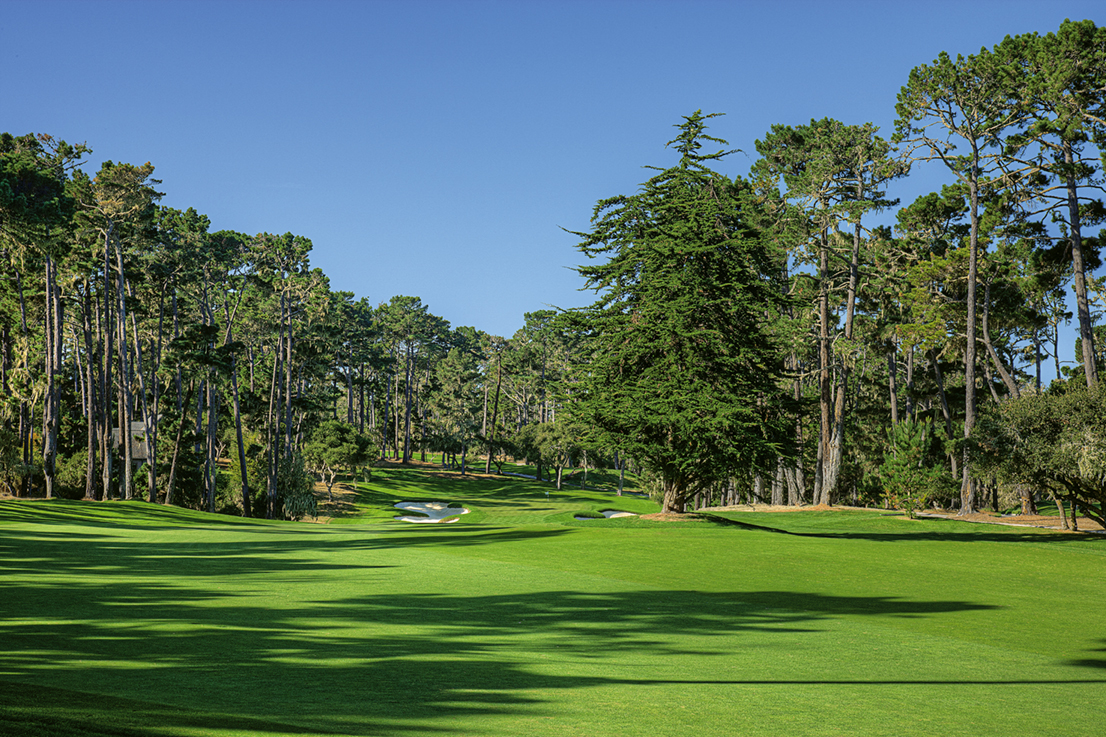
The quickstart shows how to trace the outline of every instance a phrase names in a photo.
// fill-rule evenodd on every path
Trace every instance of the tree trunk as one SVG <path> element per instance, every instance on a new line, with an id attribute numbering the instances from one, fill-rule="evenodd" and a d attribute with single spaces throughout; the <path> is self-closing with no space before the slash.
<path id="1" fill-rule="evenodd" d="M 910 345 L 907 355 L 906 374 L 906 386 L 907 416 L 912 422 L 915 418 L 915 408 L 913 392 L 914 386 L 914 363 L 915 345 Z"/>
<path id="2" fill-rule="evenodd" d="M 887 361 L 889 376 L 889 381 L 888 385 L 890 402 L 891 421 L 892 425 L 897 425 L 899 422 L 898 399 L 897 394 L 897 373 L 896 350 L 894 342 L 892 340 L 890 349 L 887 354 Z"/>
<path id="3" fill-rule="evenodd" d="M 404 433 L 402 463 L 406 464 L 410 462 L 411 458 L 411 420 L 412 398 L 412 350 L 411 341 L 408 340 L 406 351 L 405 374 L 405 399 L 404 422 Z"/>
<path id="4" fill-rule="evenodd" d="M 501 368 L 502 358 L 501 351 L 497 353 L 497 377 L 491 421 L 491 437 L 487 439 L 488 445 L 488 453 L 486 461 L 485 474 L 489 474 L 493 458 L 495 454 L 494 442 L 501 386 L 502 373 Z M 558 491 L 560 488 L 560 469 L 558 472 Z"/>
<path id="5" fill-rule="evenodd" d="M 991 359 L 1010 395 L 1016 399 L 1020 397 L 1020 391 L 1016 382 L 1007 370 L 994 348 L 991 340 L 989 326 L 989 316 L 991 285 L 989 278 L 985 285 L 985 295 L 982 325 L 981 337 Z"/>
<path id="6" fill-rule="evenodd" d="M 86 279 L 82 296 L 82 329 L 86 354 L 85 367 L 87 376 L 86 381 L 88 388 L 88 400 L 86 405 L 87 433 L 85 498 L 94 499 L 96 495 L 95 480 L 97 465 L 97 435 L 100 424 L 100 413 L 97 392 L 99 381 L 93 372 L 100 370 L 100 362 L 98 358 L 98 351 L 94 350 L 93 344 L 91 312 L 92 308 L 89 282 Z"/>
<path id="7" fill-rule="evenodd" d="M 664 483 L 664 492 L 662 506 L 662 513 L 674 513 L 679 514 L 685 512 L 686 496 L 682 489 L 677 486 L 675 482 L 667 480 Z"/>
<path id="8" fill-rule="evenodd" d="M 785 472 L 783 457 L 777 458 L 776 470 L 776 474 L 771 487 L 771 505 L 780 506 L 784 504 L 784 478 Z"/>
<path id="9" fill-rule="evenodd" d="M 815 502 L 828 504 L 835 478 L 829 468 L 832 455 L 830 448 L 834 435 L 831 375 L 831 360 L 829 326 L 829 274 L 827 232 L 823 229 L 820 236 L 819 261 L 819 340 L 819 390 L 820 414 L 819 469 L 816 484 L 818 491 Z"/>
<path id="10" fill-rule="evenodd" d="M 970 216 L 969 267 L 967 289 L 967 330 L 965 352 L 965 415 L 963 436 L 966 441 L 970 436 L 976 420 L 975 372 L 976 354 L 976 294 L 978 267 L 979 195 L 976 167 L 969 180 L 970 196 Z M 962 456 L 963 472 L 961 483 L 961 503 L 959 514 L 966 515 L 976 511 L 976 504 L 971 477 L 969 446 L 965 443 Z M 978 151 L 975 151 L 975 161 L 978 161 Z"/>
<path id="11" fill-rule="evenodd" d="M 1076 294 L 1077 312 L 1079 322 L 1082 354 L 1086 382 L 1088 387 L 1092 387 L 1098 379 L 1093 327 L 1087 294 L 1083 248 L 1076 177 L 1070 176 L 1066 178 L 1067 200 L 1069 215 L 1069 230 L 1072 249 L 1074 290 Z M 1064 161 L 1070 167 L 1074 161 L 1071 141 L 1065 140 L 1063 144 Z"/>
<path id="12" fill-rule="evenodd" d="M 251 503 L 246 458 L 243 438 L 237 376 L 237 365 L 236 356 L 231 356 L 231 380 L 234 411 L 234 417 L 242 490 L 243 517 L 252 517 Z"/>
<path id="13" fill-rule="evenodd" d="M 934 370 L 936 382 L 946 428 L 946 434 L 949 441 L 953 440 L 953 430 L 950 409 L 944 389 L 943 375 L 939 365 L 939 360 L 935 351 L 931 348 L 928 353 Z M 957 459 L 955 454 L 950 454 L 951 471 L 954 478 L 958 477 Z"/>
<path id="14" fill-rule="evenodd" d="M 146 446 L 146 457 L 148 473 L 148 500 L 152 503 L 156 503 L 157 499 L 156 480 L 156 468 L 157 464 L 156 451 L 157 430 L 155 419 L 149 409 L 147 384 L 142 351 L 137 330 L 137 321 L 132 311 L 131 318 L 132 334 L 134 342 L 136 367 L 139 384 L 141 414 Z"/>
<path id="15" fill-rule="evenodd" d="M 61 361 L 62 321 L 62 306 L 56 276 L 56 263 L 48 256 L 45 261 L 46 314 L 44 327 L 46 388 L 44 399 L 43 426 L 43 470 L 46 498 L 52 498 L 55 492 L 58 433 L 60 422 L 60 390 L 58 379 Z"/>

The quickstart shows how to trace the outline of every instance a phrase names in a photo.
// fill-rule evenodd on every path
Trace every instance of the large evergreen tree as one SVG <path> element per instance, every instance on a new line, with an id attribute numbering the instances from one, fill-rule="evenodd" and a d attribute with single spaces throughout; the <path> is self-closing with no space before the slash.
<path id="1" fill-rule="evenodd" d="M 658 476 L 664 487 L 664 512 L 681 512 L 690 496 L 740 471 L 774 464 L 790 422 L 779 414 L 787 400 L 778 389 L 782 369 L 781 354 L 765 325 L 782 304 L 781 264 L 741 214 L 750 188 L 707 168 L 727 152 L 699 153 L 705 142 L 726 143 L 705 134 L 707 117 L 697 111 L 678 125 L 679 135 L 668 144 L 681 154 L 677 165 L 657 172 L 636 195 L 611 197 L 596 204 L 591 233 L 581 233 L 580 252 L 603 262 L 578 268 L 600 300 L 578 315 L 596 350 L 576 416 L 609 437 L 608 445 L 627 451 Z"/>

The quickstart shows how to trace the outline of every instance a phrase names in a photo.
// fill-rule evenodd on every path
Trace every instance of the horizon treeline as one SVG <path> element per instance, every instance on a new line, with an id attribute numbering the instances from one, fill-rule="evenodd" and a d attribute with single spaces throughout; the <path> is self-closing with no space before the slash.
<path id="1" fill-rule="evenodd" d="M 368 466 L 371 458 L 435 459 L 466 471 L 478 454 L 486 472 L 509 457 L 529 460 L 541 475 L 574 466 L 625 469 L 630 462 L 651 482 L 650 468 L 609 435 L 596 434 L 573 412 L 593 357 L 603 348 L 564 315 L 546 309 L 523 315 L 523 327 L 510 339 L 451 324 L 414 297 L 397 296 L 376 305 L 349 292 L 332 291 L 326 274 L 310 266 L 311 241 L 303 235 L 214 231 L 204 214 L 160 206 L 153 164 L 106 163 L 92 176 L 81 168 L 89 149 L 44 135 L 4 135 L 0 139 L 0 489 L 19 495 L 134 499 L 275 518 L 302 516 L 312 505 L 310 473 L 331 465 Z M 776 125 L 754 144 L 759 155 L 745 180 L 741 225 L 776 253 L 786 308 L 767 314 L 785 366 L 791 448 L 769 463 L 735 469 L 694 491 L 691 506 L 754 500 L 779 504 L 951 503 L 966 511 L 1018 498 L 1029 508 L 1042 491 L 1101 516 L 1098 499 L 1005 468 L 1001 457 L 1019 437 L 1016 407 L 1043 394 L 1042 365 L 1053 364 L 1059 386 L 1098 387 L 1106 364 L 1106 332 L 1097 321 L 1106 302 L 1106 280 L 1098 276 L 1106 138 L 1106 32 L 1090 21 L 1064 22 L 1056 33 L 1017 35 L 968 57 L 944 54 L 905 73 L 894 132 L 884 139 L 872 123 L 849 124 L 826 118 L 798 126 Z M 885 187 L 920 161 L 940 161 L 948 174 L 945 186 L 905 204 L 885 198 Z M 1074 319 L 1080 331 L 1075 346 L 1062 344 L 1060 327 Z M 879 211 L 894 211 L 894 228 L 871 224 Z M 1093 459 L 1081 478 L 1101 473 Z M 1074 291 L 1074 314 L 1064 297 Z"/>

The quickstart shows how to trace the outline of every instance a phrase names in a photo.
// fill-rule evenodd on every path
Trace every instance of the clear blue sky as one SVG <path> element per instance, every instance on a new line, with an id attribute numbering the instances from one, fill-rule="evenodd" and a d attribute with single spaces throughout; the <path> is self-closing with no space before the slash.
<path id="1" fill-rule="evenodd" d="M 746 152 L 774 123 L 797 124 L 828 116 L 850 123 L 876 122 L 890 138 L 895 99 L 911 68 L 932 61 L 940 51 L 971 54 L 1012 34 L 1054 31 L 1065 17 L 1106 23 L 1106 3 L 1098 2 L 693 2 L 475 2 L 233 2 L 180 1 L 70 2 L 0 0 L 0 131 L 40 132 L 91 145 L 90 174 L 105 160 L 154 163 L 168 207 L 194 207 L 211 218 L 213 229 L 300 234 L 313 240 L 312 264 L 325 270 L 333 286 L 380 303 L 397 294 L 419 295 L 432 311 L 450 321 L 510 337 L 526 313 L 550 305 L 572 307 L 592 301 L 572 267 L 580 262 L 575 239 L 561 228 L 585 230 L 597 199 L 633 191 L 648 175 L 642 165 L 669 165 L 674 156 L 663 148 L 682 116 L 697 110 L 728 113 L 710 131 Z M 921 173 L 891 192 L 907 201 L 940 185 L 942 176 Z M 736 153 L 722 169 L 743 175 L 753 159 Z"/>

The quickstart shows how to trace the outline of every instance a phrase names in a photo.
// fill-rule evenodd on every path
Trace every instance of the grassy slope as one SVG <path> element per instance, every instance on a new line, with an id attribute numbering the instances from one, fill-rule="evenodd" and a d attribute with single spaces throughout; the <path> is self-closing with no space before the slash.
<path id="1" fill-rule="evenodd" d="M 1106 711 L 1106 540 L 935 520 L 909 521 L 872 513 L 725 514 L 734 522 L 665 524 L 633 519 L 576 522 L 573 512 L 616 508 L 650 512 L 649 501 L 571 490 L 544 496 L 545 486 L 502 478 L 457 480 L 397 469 L 381 472 L 342 526 L 231 520 L 135 503 L 0 502 L 0 733 L 22 735 L 538 734 L 543 735 L 854 735 L 1099 734 Z M 473 512 L 449 527 L 378 521 L 395 500 L 462 500 Z"/>

